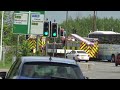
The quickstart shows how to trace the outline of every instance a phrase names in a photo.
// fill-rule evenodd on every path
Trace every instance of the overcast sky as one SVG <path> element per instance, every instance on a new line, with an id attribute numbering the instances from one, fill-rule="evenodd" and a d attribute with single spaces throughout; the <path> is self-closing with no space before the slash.
<path id="1" fill-rule="evenodd" d="M 46 13 L 45 17 L 49 19 L 50 21 L 54 21 L 54 19 L 59 23 L 63 22 L 66 18 L 66 11 L 46 11 Z M 108 18 L 112 16 L 112 17 L 116 18 L 120 18 L 120 11 L 97 11 L 97 17 L 103 18 L 104 17 L 108 17 Z M 68 15 L 72 17 L 72 18 L 76 18 L 76 16 L 85 17 L 90 16 L 88 15 L 93 15 L 93 11 L 69 11 Z"/>

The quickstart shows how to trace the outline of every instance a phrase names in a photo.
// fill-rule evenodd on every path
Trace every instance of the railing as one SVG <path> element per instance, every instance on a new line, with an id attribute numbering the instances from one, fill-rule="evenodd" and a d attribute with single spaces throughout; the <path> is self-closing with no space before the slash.
<path id="1" fill-rule="evenodd" d="M 56 43 L 55 45 L 55 49 L 63 49 L 63 44 L 61 43 Z M 52 43 L 50 43 L 47 45 L 48 49 L 53 49 L 54 44 Z"/>

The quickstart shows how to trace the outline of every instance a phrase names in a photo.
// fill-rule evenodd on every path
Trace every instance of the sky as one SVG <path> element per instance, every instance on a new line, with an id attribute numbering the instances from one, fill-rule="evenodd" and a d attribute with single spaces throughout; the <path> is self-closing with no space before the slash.
<path id="1" fill-rule="evenodd" d="M 46 11 L 45 17 L 48 18 L 49 21 L 54 21 L 55 18 L 56 22 L 61 23 L 65 20 L 66 20 L 66 11 Z M 104 18 L 104 17 L 108 17 L 109 19 L 109 17 L 118 18 L 119 20 L 120 16 L 120 11 L 97 11 L 97 17 Z M 93 15 L 93 11 L 69 11 L 68 14 L 69 17 L 70 15 L 73 19 L 77 17 L 75 16 L 78 16 L 82 18 L 82 17 L 86 17 L 90 15 L 92 16 Z"/>

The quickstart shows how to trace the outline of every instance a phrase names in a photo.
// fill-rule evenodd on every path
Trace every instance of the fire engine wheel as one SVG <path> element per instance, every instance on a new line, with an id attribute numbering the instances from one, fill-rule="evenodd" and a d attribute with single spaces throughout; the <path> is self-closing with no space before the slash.
<path id="1" fill-rule="evenodd" d="M 111 58 L 111 62 L 115 62 L 115 55 L 112 55 Z"/>

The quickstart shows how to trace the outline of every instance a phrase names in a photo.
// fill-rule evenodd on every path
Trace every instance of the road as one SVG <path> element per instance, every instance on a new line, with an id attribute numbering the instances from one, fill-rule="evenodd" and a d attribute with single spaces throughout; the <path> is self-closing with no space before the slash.
<path id="1" fill-rule="evenodd" d="M 91 61 L 87 63 L 85 62 L 81 62 L 79 63 L 82 71 L 83 71 L 84 76 L 86 76 L 90 78 L 91 79 L 120 79 L 120 66 L 116 67 L 114 63 L 108 62 L 97 62 Z"/>

